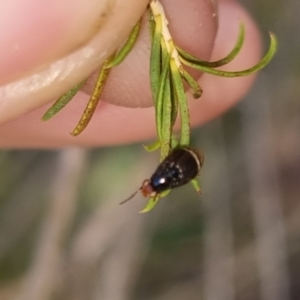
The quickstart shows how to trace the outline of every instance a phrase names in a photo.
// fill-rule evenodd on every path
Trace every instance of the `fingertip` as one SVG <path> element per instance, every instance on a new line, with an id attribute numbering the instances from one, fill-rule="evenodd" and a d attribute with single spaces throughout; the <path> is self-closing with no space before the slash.
<path id="1" fill-rule="evenodd" d="M 60 147 L 68 145 L 99 146 L 120 144 L 143 140 L 155 136 L 154 108 L 134 109 L 107 104 L 102 102 L 97 110 L 93 119 L 85 131 L 79 137 L 72 137 L 68 133 L 76 124 L 88 98 L 87 94 L 81 93 L 64 110 L 48 122 L 38 122 L 46 109 L 44 108 L 34 111 L 0 128 L 0 146 L 5 147 L 11 146 L 16 147 L 24 146 L 31 147 Z M 253 65 L 260 59 L 260 35 L 255 23 L 242 7 L 236 1 L 219 1 L 219 29 L 211 60 L 219 59 L 226 55 L 232 48 L 236 40 L 240 21 L 242 20 L 245 25 L 246 32 L 245 43 L 240 54 L 228 67 L 231 70 L 240 70 Z M 222 78 L 204 74 L 200 81 L 204 91 L 203 95 L 199 100 L 189 99 L 192 125 L 199 125 L 216 117 L 228 109 L 238 101 L 249 89 L 254 80 L 253 76 L 242 78 Z M 132 71 L 128 70 L 121 75 L 115 77 L 115 83 L 106 97 L 134 97 L 139 101 L 139 97 L 145 97 L 145 85 L 150 83 L 144 80 L 139 86 L 131 77 Z M 188 38 L 186 46 L 191 51 L 198 51 L 199 44 L 197 40 Z M 137 48 L 132 61 L 146 61 L 145 53 Z M 206 52 L 209 56 L 211 45 L 207 45 Z M 213 26 L 217 25 L 212 21 L 210 31 L 213 35 Z M 136 71 L 140 66 L 139 62 L 135 64 Z M 125 85 L 122 80 L 128 81 Z M 212 42 L 215 36 L 211 36 Z M 151 89 L 148 87 L 149 95 Z M 124 68 L 129 67 L 123 64 Z M 171 0 L 165 2 L 170 3 Z"/>
<path id="2" fill-rule="evenodd" d="M 7 26 L 15 26 L 18 30 L 15 38 L 27 51 L 17 51 L 18 62 L 14 64 L 7 63 L 13 69 L 9 72 L 0 70 L 0 123 L 4 123 L 45 104 L 53 99 L 57 98 L 62 94 L 89 76 L 124 40 L 132 27 L 139 19 L 147 7 L 148 0 L 125 0 L 121 1 L 111 0 L 98 1 L 92 0 L 83 4 L 84 0 L 69 1 L 63 4 L 59 3 L 49 4 L 43 7 L 43 14 L 48 18 L 41 18 L 39 9 L 34 7 L 34 3 L 41 1 L 34 0 L 27 5 L 33 9 L 24 11 L 24 17 L 30 24 L 22 36 L 22 22 L 17 22 L 13 19 Z M 5 0 L 1 2 L 1 7 L 6 3 L 12 3 L 12 12 L 20 11 L 14 1 Z M 3 47 L 8 55 L 12 45 L 4 43 Z M 89 12 L 92 7 L 93 12 L 90 17 L 92 21 L 88 23 Z M 48 12 L 44 7 L 55 6 Z M 64 6 L 64 14 L 57 7 Z M 6 55 L 2 54 L 0 61 L 1 66 L 1 58 L 6 61 Z M 83 8 L 79 8 L 81 1 Z M 74 26 L 68 25 L 72 21 Z M 31 18 L 26 14 L 32 14 Z M 48 34 L 52 31 L 56 34 Z M 2 40 L 0 33 L 0 45 Z M 65 9 L 70 6 L 69 11 Z M 49 31 L 43 30 L 45 27 Z M 48 50 L 43 51 L 44 47 Z M 56 22 L 60 18 L 60 22 Z"/>
<path id="3" fill-rule="evenodd" d="M 177 0 L 174 6 L 174 0 L 166 0 L 162 1 L 169 24 L 169 29 L 176 44 L 192 54 L 205 59 L 209 59 L 213 48 L 218 26 L 216 6 L 211 1 L 201 0 L 191 0 L 187 1 L 183 0 Z M 153 106 L 152 94 L 150 88 L 149 65 L 150 51 L 151 47 L 149 35 L 149 30 L 147 22 L 147 18 L 145 18 L 141 33 L 135 46 L 124 62 L 120 65 L 112 69 L 111 74 L 103 94 L 102 100 L 113 104 L 128 107 L 149 107 Z M 95 77 L 88 84 L 88 89 L 84 90 L 91 93 L 95 81 Z M 192 72 L 199 79 L 199 72 Z"/>

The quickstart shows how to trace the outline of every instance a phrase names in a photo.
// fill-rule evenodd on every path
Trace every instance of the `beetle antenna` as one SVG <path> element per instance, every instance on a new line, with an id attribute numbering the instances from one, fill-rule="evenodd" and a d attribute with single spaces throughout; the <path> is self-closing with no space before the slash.
<path id="1" fill-rule="evenodd" d="M 120 205 L 125 203 L 130 200 L 137 194 L 140 189 L 139 189 L 132 194 L 132 195 L 121 202 L 118 204 Z"/>

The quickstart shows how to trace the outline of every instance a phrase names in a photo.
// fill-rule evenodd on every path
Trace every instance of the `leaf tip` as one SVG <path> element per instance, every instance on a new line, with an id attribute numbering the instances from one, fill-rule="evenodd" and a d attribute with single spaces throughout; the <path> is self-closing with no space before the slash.
<path id="1" fill-rule="evenodd" d="M 80 133 L 80 131 L 76 129 L 75 129 L 69 134 L 73 136 L 74 136 L 74 137 L 79 135 Z"/>
<path id="2" fill-rule="evenodd" d="M 53 113 L 48 110 L 43 116 L 42 115 L 41 121 L 47 121 L 53 117 L 54 115 L 54 113 Z"/>

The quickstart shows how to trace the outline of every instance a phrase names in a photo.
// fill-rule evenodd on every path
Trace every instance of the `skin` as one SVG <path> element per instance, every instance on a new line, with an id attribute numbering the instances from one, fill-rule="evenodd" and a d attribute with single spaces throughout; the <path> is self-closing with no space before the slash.
<path id="1" fill-rule="evenodd" d="M 4 66 L 0 72 L 0 148 L 53 148 L 77 145 L 90 147 L 130 143 L 155 137 L 154 109 L 151 105 L 148 71 L 149 51 L 148 29 L 144 27 L 136 47 L 126 60 L 112 71 L 102 99 L 90 124 L 80 136 L 74 137 L 69 134 L 77 123 L 88 99 L 91 88 L 92 78 L 84 90 L 79 93 L 65 109 L 52 119 L 46 122 L 39 121 L 45 111 L 58 96 L 91 74 L 118 45 L 123 42 L 135 22 L 139 19 L 146 7 L 148 1 L 138 0 L 115 1 L 124 7 L 115 6 L 112 0 L 91 0 L 83 5 L 80 0 L 71 6 L 67 1 L 50 1 L 47 7 L 42 6 L 36 9 L 40 1 L 32 0 L 24 2 L 20 0 L 17 9 L 10 4 L 11 0 L 1 0 L 0 13 L 5 14 L 4 23 L 6 31 L 0 31 L 0 41 L 1 53 L 0 64 Z M 230 51 L 236 40 L 239 24 L 242 20 L 246 28 L 246 38 L 242 51 L 236 59 L 223 69 L 230 70 L 238 70 L 248 68 L 257 62 L 261 55 L 259 31 L 250 16 L 235 0 L 218 0 L 218 9 L 215 1 L 201 0 L 178 0 L 163 0 L 170 23 L 170 29 L 177 44 L 199 57 L 212 60 L 220 59 Z M 194 101 L 188 92 L 192 125 L 197 126 L 219 116 L 239 101 L 249 90 L 254 80 L 254 76 L 230 79 L 195 73 L 204 91 L 203 97 Z M 7 6 L 11 10 L 11 14 L 6 14 Z"/>

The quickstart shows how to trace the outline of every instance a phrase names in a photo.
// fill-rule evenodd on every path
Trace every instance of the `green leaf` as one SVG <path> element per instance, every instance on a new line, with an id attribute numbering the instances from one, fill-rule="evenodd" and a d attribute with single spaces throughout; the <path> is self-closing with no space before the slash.
<path id="1" fill-rule="evenodd" d="M 190 122 L 188 105 L 186 96 L 180 73 L 174 59 L 172 57 L 171 60 L 171 64 L 170 62 L 171 68 L 172 80 L 179 106 L 179 108 L 181 123 L 180 138 L 179 142 L 180 146 L 188 146 L 190 142 Z"/>
<path id="2" fill-rule="evenodd" d="M 226 71 L 218 70 L 208 67 L 202 65 L 197 63 L 192 63 L 181 57 L 180 59 L 182 63 L 188 66 L 193 68 L 207 73 L 210 74 L 223 77 L 236 77 L 247 76 L 256 72 L 266 66 L 271 60 L 275 54 L 277 49 L 277 40 L 274 34 L 270 33 L 270 46 L 267 53 L 266 54 L 259 63 L 252 67 L 251 68 L 240 71 Z"/>
<path id="3" fill-rule="evenodd" d="M 182 78 L 186 81 L 191 88 L 192 90 L 193 97 L 196 99 L 200 98 L 203 92 L 202 89 L 198 83 L 187 71 L 182 68 L 182 70 L 181 74 Z"/>
<path id="4" fill-rule="evenodd" d="M 172 80 L 172 77 L 170 73 L 169 74 L 171 86 L 171 100 L 172 104 L 171 117 L 171 127 L 172 131 L 175 124 L 178 114 L 178 101 L 174 84 Z"/>
<path id="5" fill-rule="evenodd" d="M 64 94 L 49 108 L 42 118 L 43 121 L 46 121 L 53 117 L 56 114 L 68 104 L 82 87 L 83 87 L 86 82 L 86 80 L 83 81 Z"/>
<path id="6" fill-rule="evenodd" d="M 197 179 L 193 179 L 191 182 L 192 185 L 196 191 L 196 192 L 201 193 L 201 188 L 199 182 L 198 183 Z"/>
<path id="7" fill-rule="evenodd" d="M 114 53 L 105 61 L 100 71 L 95 85 L 94 90 L 91 96 L 83 114 L 80 120 L 75 128 L 71 134 L 75 136 L 79 135 L 86 127 L 89 123 L 95 111 L 98 104 L 104 88 L 106 82 L 111 69 L 107 69 L 106 67 L 114 57 Z"/>
<path id="8" fill-rule="evenodd" d="M 160 139 L 162 144 L 164 142 L 162 138 L 162 123 L 164 118 L 163 111 L 163 103 L 165 99 L 164 100 L 165 87 L 167 80 L 170 67 L 170 54 L 163 51 L 163 69 L 161 74 L 160 79 L 158 94 L 157 100 L 155 104 L 155 109 L 156 123 L 157 131 L 159 135 L 159 139 Z"/>
<path id="9" fill-rule="evenodd" d="M 107 63 L 106 68 L 111 68 L 116 66 L 120 64 L 127 56 L 130 52 L 134 46 L 136 42 L 139 35 L 142 22 L 141 18 L 138 23 L 134 26 L 128 38 L 123 46 L 117 53 L 113 60 L 108 64 Z"/>
<path id="10" fill-rule="evenodd" d="M 153 40 L 153 39 L 156 25 L 153 13 L 152 12 L 150 8 L 148 11 L 148 16 L 149 32 L 151 40 L 151 45 Z"/>
<path id="11" fill-rule="evenodd" d="M 176 136 L 173 134 L 171 140 L 171 149 L 174 149 L 178 147 L 179 146 L 179 142 Z"/>
<path id="12" fill-rule="evenodd" d="M 148 212 L 153 209 L 155 205 L 156 205 L 158 201 L 158 197 L 152 197 L 154 198 L 150 198 L 147 203 L 145 207 L 140 211 L 140 213 L 144 213 Z"/>
<path id="13" fill-rule="evenodd" d="M 152 152 L 160 148 L 160 141 L 158 140 L 149 145 L 143 145 L 144 149 L 149 152 Z"/>
<path id="14" fill-rule="evenodd" d="M 236 43 L 234 47 L 228 55 L 222 59 L 213 62 L 209 62 L 199 59 L 196 57 L 188 53 L 182 49 L 178 47 L 177 48 L 178 51 L 181 56 L 182 57 L 188 61 L 199 64 L 203 66 L 214 68 L 222 66 L 227 64 L 233 60 L 237 55 L 240 51 L 243 45 L 245 33 L 245 31 L 243 23 L 241 23 L 239 27 L 239 31 L 238 36 Z"/>
<path id="15" fill-rule="evenodd" d="M 171 190 L 166 190 L 168 191 L 165 191 L 155 197 L 150 198 L 147 203 L 145 207 L 139 212 L 141 213 L 145 213 L 151 211 L 155 206 L 158 202 L 159 199 L 164 197 L 168 195 L 169 194 Z"/>
<path id="16" fill-rule="evenodd" d="M 172 132 L 171 123 L 171 111 L 172 107 L 171 98 L 171 93 L 170 80 L 169 75 L 166 79 L 165 89 L 164 93 L 163 102 L 162 125 L 161 134 L 161 161 L 168 155 L 170 151 L 171 141 Z M 167 59 L 169 67 L 170 66 L 169 62 L 169 58 L 168 61 Z"/>
<path id="17" fill-rule="evenodd" d="M 160 45 L 162 28 L 162 21 L 160 17 L 155 17 L 155 29 L 152 42 L 150 60 L 150 82 L 152 94 L 152 96 L 155 104 L 157 102 L 158 92 L 160 84 L 161 66 L 161 49 Z"/>

